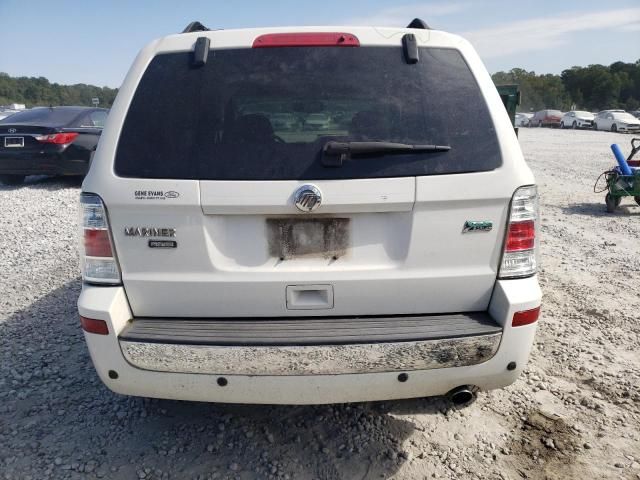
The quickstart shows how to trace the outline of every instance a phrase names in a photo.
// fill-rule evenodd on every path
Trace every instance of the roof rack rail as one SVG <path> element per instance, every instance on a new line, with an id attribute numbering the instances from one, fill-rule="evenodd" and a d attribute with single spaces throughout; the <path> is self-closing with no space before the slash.
<path id="1" fill-rule="evenodd" d="M 426 22 L 421 19 L 417 18 L 414 18 L 406 28 L 421 29 L 431 29 L 427 24 Z"/>
<path id="2" fill-rule="evenodd" d="M 191 33 L 201 31 L 209 31 L 210 29 L 205 26 L 201 23 L 197 21 L 192 21 L 194 22 L 189 23 L 186 27 L 181 33 Z"/>

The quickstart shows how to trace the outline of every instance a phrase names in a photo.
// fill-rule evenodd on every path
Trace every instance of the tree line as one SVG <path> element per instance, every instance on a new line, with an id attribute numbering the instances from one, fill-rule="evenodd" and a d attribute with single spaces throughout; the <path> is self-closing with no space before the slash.
<path id="1" fill-rule="evenodd" d="M 45 77 L 12 77 L 0 71 L 0 105 L 8 105 L 14 103 L 24 104 L 29 108 L 37 106 L 57 106 L 61 105 L 92 106 L 92 98 L 99 98 L 99 106 L 107 108 L 111 107 L 117 93 L 117 89 L 84 84 L 66 85 L 51 83 Z"/>
<path id="2" fill-rule="evenodd" d="M 519 111 L 535 111 L 547 108 L 565 111 L 571 110 L 574 105 L 577 110 L 597 111 L 605 109 L 614 109 L 636 110 L 640 108 L 640 59 L 634 63 L 615 62 L 609 66 L 593 65 L 586 67 L 575 66 L 565 70 L 560 75 L 548 74 L 538 75 L 534 72 L 518 68 L 505 72 L 497 72 L 491 76 L 496 85 L 507 84 L 519 84 L 523 101 L 519 107 Z"/>
<path id="3" fill-rule="evenodd" d="M 569 110 L 575 105 L 576 109 L 594 111 L 612 108 L 619 108 L 627 110 L 636 110 L 640 108 L 640 59 L 634 63 L 615 62 L 609 66 L 593 65 L 586 67 L 575 66 L 565 70 L 560 75 L 550 74 L 539 74 L 519 68 L 515 68 L 507 72 L 498 72 L 492 75 L 495 84 L 518 84 L 522 93 L 522 103 L 519 111 L 534 111 L 549 108 L 565 111 Z M 83 84 L 65 85 L 50 83 L 45 77 L 12 77 L 5 73 L 0 72 L 0 105 L 7 105 L 13 103 L 24 103 L 29 108 L 36 106 L 77 105 L 91 105 L 91 98 L 99 98 L 101 107 L 111 107 L 118 89 Z"/>

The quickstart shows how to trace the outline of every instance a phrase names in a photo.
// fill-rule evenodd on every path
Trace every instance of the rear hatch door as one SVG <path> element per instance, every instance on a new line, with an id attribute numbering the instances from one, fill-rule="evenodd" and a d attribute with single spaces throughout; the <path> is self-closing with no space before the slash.
<path id="1" fill-rule="evenodd" d="M 179 317 L 258 317 L 413 314 L 477 311 L 486 310 L 495 281 L 510 196 L 516 186 L 504 167 L 495 129 L 479 87 L 461 54 L 452 48 L 421 48 L 418 64 L 406 64 L 399 41 L 394 46 L 246 48 L 212 50 L 204 67 L 192 68 L 190 51 L 158 54 L 147 67 L 128 109 L 115 156 L 116 189 L 104 191 L 127 295 L 136 316 Z M 438 145 L 451 147 L 444 151 L 378 152 L 346 158 L 341 166 L 328 166 L 322 152 L 328 142 L 392 142 L 408 145 Z M 302 188 L 316 207 L 310 212 L 295 205 Z M 465 232 L 466 222 L 485 227 Z"/>

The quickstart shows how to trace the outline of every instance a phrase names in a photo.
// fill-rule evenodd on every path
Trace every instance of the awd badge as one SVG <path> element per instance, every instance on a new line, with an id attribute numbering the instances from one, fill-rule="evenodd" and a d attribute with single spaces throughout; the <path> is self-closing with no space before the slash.
<path id="1" fill-rule="evenodd" d="M 487 232 L 492 230 L 492 221 L 473 221 L 467 220 L 464 225 L 462 233 L 477 232 Z"/>

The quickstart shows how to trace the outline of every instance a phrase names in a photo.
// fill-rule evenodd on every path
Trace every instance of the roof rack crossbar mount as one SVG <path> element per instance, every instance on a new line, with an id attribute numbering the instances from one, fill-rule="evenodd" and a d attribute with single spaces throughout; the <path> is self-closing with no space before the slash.
<path id="1" fill-rule="evenodd" d="M 413 33 L 406 33 L 402 38 L 403 51 L 405 60 L 405 62 L 409 64 L 413 64 L 418 63 L 419 59 L 418 47 L 416 38 Z"/>
<path id="2" fill-rule="evenodd" d="M 431 29 L 426 22 L 421 19 L 417 18 L 414 18 L 406 28 L 419 29 L 424 29 L 429 30 Z"/>
<path id="3" fill-rule="evenodd" d="M 210 39 L 206 37 L 198 37 L 195 43 L 193 52 L 192 61 L 192 66 L 197 68 L 203 66 L 207 61 L 210 45 Z"/>
<path id="4" fill-rule="evenodd" d="M 210 29 L 205 26 L 201 23 L 197 21 L 192 21 L 194 22 L 189 23 L 186 27 L 181 33 L 190 33 L 202 31 L 209 31 Z"/>

